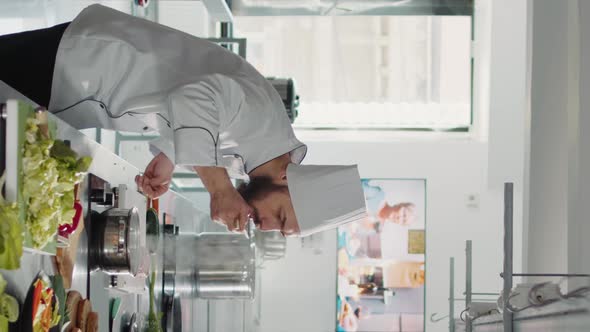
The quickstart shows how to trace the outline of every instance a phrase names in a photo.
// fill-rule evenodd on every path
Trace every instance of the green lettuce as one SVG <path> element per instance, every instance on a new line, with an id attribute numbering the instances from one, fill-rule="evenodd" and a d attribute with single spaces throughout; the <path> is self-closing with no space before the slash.
<path id="1" fill-rule="evenodd" d="M 16 203 L 8 203 L 0 193 L 0 269 L 18 269 L 20 266 L 20 261 L 23 251 L 23 231 L 22 226 L 19 220 L 19 210 Z M 5 173 L 0 178 L 0 188 L 3 187 L 5 179 Z"/>
<path id="2" fill-rule="evenodd" d="M 12 296 L 8 294 L 4 294 L 7 283 L 0 273 L 0 318 L 3 318 L 2 322 L 6 324 L 0 324 L 5 326 L 7 331 L 7 322 L 16 322 L 18 318 L 19 314 L 19 305 L 17 300 Z M 0 327 L 0 331 L 2 331 L 2 327 Z"/>
<path id="3" fill-rule="evenodd" d="M 92 161 L 90 157 L 80 157 L 63 141 L 42 137 L 36 118 L 32 117 L 27 120 L 26 141 L 25 141 L 22 161 L 23 179 L 22 196 L 27 205 L 26 224 L 31 236 L 33 247 L 38 248 L 43 248 L 47 242 L 51 240 L 60 224 L 70 224 L 75 214 L 74 205 L 74 185 L 82 181 Z"/>

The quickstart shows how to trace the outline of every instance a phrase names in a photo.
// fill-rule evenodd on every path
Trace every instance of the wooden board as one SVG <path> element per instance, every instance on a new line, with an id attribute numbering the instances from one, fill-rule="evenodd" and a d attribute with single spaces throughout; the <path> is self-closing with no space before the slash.
<path id="1" fill-rule="evenodd" d="M 10 100 L 7 103 L 7 121 L 6 144 L 6 197 L 9 202 L 18 202 L 19 210 L 19 219 L 24 226 L 27 206 L 20 193 L 23 184 L 22 167 L 22 153 L 25 140 L 26 121 L 28 117 L 34 115 L 34 108 L 29 104 L 20 101 Z M 24 248 L 26 251 L 52 255 L 56 253 L 57 238 L 56 234 L 43 248 L 37 249 L 33 248 L 32 243 L 31 235 L 25 225 Z M 49 125 L 49 131 L 54 136 L 56 129 L 56 124 L 50 120 Z"/>

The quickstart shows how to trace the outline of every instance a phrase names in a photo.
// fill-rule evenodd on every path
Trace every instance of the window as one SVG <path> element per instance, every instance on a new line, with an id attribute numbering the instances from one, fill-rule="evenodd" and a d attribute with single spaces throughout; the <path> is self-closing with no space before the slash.
<path id="1" fill-rule="evenodd" d="M 236 16 L 234 27 L 234 37 L 246 38 L 248 43 L 247 59 L 264 75 L 295 79 L 297 93 L 300 97 L 299 116 L 293 125 L 297 128 L 359 128 L 442 129 L 469 128 L 471 120 L 471 16 Z"/>

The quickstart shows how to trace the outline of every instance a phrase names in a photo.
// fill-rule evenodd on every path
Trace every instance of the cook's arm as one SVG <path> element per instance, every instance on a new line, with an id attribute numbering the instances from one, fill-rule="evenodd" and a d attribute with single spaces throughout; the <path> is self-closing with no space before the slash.
<path id="1" fill-rule="evenodd" d="M 211 76 L 197 83 L 185 85 L 170 94 L 169 100 L 173 133 L 174 161 L 176 165 L 193 167 L 194 166 L 218 166 L 219 160 L 219 135 L 221 123 L 219 113 L 224 112 L 223 105 L 219 99 L 221 86 Z"/>
<path id="2" fill-rule="evenodd" d="M 244 231 L 249 215 L 253 213 L 252 209 L 237 192 L 232 183 L 225 168 L 217 167 L 209 167 L 197 166 L 193 168 L 198 174 L 210 195 L 211 200 L 210 209 L 212 220 L 227 226 L 229 230 L 233 230 Z"/>
<path id="3" fill-rule="evenodd" d="M 220 74 L 212 74 L 200 78 L 198 81 L 180 86 L 170 93 L 168 99 L 169 119 L 171 130 L 160 138 L 150 142 L 154 155 L 162 152 L 177 165 L 190 167 L 197 166 L 220 166 L 222 162 L 220 147 L 225 139 L 231 145 L 243 145 L 253 139 L 253 131 L 261 125 L 260 118 L 267 119 L 266 115 L 260 116 L 255 120 L 245 121 L 238 115 L 245 112 L 245 95 L 240 85 L 230 78 Z"/>
<path id="4" fill-rule="evenodd" d="M 145 169 L 144 175 L 136 178 L 137 185 L 145 194 L 151 197 L 157 197 L 167 191 L 175 165 L 184 166 L 192 170 L 192 166 L 217 166 L 218 140 L 220 123 L 219 118 L 220 104 L 216 102 L 215 84 L 204 79 L 201 81 L 189 84 L 178 88 L 169 94 L 168 101 L 169 110 L 167 119 L 172 130 L 162 132 L 160 137 L 150 142 L 150 150 L 155 156 Z"/>
<path id="5" fill-rule="evenodd" d="M 197 172 L 211 196 L 211 219 L 224 224 L 231 230 L 244 230 L 248 217 L 252 210 L 235 189 L 225 168 L 218 166 L 220 161 L 219 152 L 219 137 L 220 127 L 224 126 L 223 119 L 232 119 L 232 113 L 224 108 L 221 93 L 229 93 L 227 85 L 228 79 L 218 75 L 211 75 L 204 78 L 197 83 L 186 85 L 171 93 L 169 100 L 171 115 L 171 124 L 173 128 L 173 138 L 162 142 L 160 151 L 168 156 L 177 165 L 191 167 Z M 157 144 L 151 144 L 155 147 L 159 148 Z"/>

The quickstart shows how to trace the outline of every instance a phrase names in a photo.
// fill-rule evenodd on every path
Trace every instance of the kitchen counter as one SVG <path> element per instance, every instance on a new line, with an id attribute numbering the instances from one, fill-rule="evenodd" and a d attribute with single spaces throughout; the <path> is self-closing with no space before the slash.
<path id="1" fill-rule="evenodd" d="M 141 278 L 134 280 L 134 286 L 141 285 L 142 289 L 135 288 L 131 291 L 110 287 L 111 277 L 102 271 L 88 272 L 87 259 L 88 243 L 86 231 L 91 228 L 87 227 L 81 236 L 71 288 L 79 291 L 83 296 L 87 296 L 91 299 L 93 310 L 99 312 L 99 321 L 100 331 L 108 332 L 109 310 L 109 302 L 111 298 L 118 297 L 122 300 L 119 313 L 114 322 L 114 331 L 118 331 L 122 323 L 122 318 L 130 317 L 131 313 L 138 312 L 147 317 L 149 303 L 147 279 Z M 124 207 L 137 207 L 140 218 L 140 234 L 145 234 L 146 198 L 136 190 L 134 178 L 141 171 L 85 135 L 54 116 L 50 115 L 50 120 L 57 124 L 56 138 L 70 141 L 72 149 L 80 155 L 87 155 L 94 158 L 88 173 L 93 174 L 110 183 L 112 187 L 126 184 L 129 189 L 126 193 Z M 168 215 L 167 221 L 174 224 L 184 231 L 198 233 L 202 230 L 202 223 L 208 222 L 209 218 L 208 214 L 195 208 L 188 199 L 170 190 L 160 198 L 160 225 L 164 214 Z M 23 302 L 29 286 L 39 270 L 44 270 L 48 274 L 54 274 L 50 256 L 26 251 L 22 257 L 20 270 L 11 271 L 1 271 L 9 283 L 8 291 L 16 295 Z M 191 331 L 194 318 L 190 312 L 182 313 L 183 331 Z M 153 257 L 157 265 L 155 270 L 161 270 L 163 261 L 160 257 Z M 84 215 L 88 213 L 88 204 L 82 204 L 85 210 Z M 156 293 L 161 292 L 161 288 L 156 285 Z M 145 246 L 145 235 L 140 242 Z M 83 193 L 80 197 L 87 197 Z"/>

